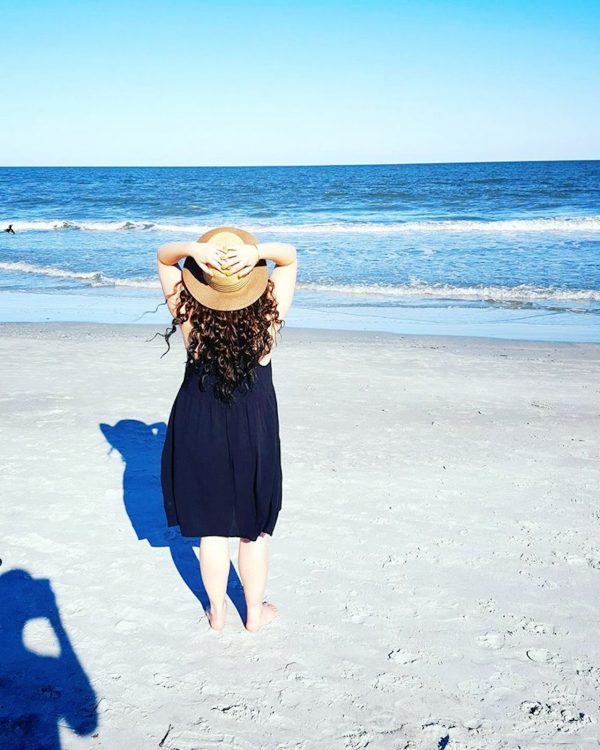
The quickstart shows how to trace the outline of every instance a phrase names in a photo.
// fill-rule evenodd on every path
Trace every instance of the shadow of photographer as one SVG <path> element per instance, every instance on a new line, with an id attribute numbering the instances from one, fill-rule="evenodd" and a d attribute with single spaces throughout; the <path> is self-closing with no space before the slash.
<path id="1" fill-rule="evenodd" d="M 59 724 L 63 719 L 76 734 L 83 736 L 89 736 L 98 727 L 96 694 L 76 655 L 61 620 L 54 593 L 48 579 L 34 578 L 24 569 L 12 569 L 0 576 L 0 634 L 0 662 L 1 666 L 0 687 L 0 747 L 4 750 L 27 750 L 32 747 L 47 750 L 60 750 Z M 51 627 L 60 650 L 57 656 L 39 653 L 26 646 L 25 630 L 28 622 L 45 618 Z"/>

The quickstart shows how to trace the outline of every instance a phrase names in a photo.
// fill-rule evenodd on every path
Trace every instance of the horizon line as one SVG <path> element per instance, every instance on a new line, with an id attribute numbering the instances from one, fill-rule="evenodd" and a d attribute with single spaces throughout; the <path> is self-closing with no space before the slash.
<path id="1" fill-rule="evenodd" d="M 182 164 L 69 164 L 65 165 L 57 164 L 30 164 L 0 165 L 0 169 L 143 169 L 269 169 L 349 167 L 410 166 L 431 166 L 483 164 L 519 164 L 552 163 L 598 162 L 600 158 L 581 158 L 577 159 L 515 159 L 493 160 L 451 161 L 381 162 L 334 163 L 304 164 L 226 164 L 222 165 Z"/>

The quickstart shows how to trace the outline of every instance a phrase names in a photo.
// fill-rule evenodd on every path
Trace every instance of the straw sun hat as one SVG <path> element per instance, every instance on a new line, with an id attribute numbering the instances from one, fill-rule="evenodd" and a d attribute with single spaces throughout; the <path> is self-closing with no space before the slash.
<path id="1" fill-rule="evenodd" d="M 213 268 L 213 277 L 204 272 L 193 257 L 187 255 L 182 271 L 182 280 L 189 293 L 201 304 L 214 310 L 227 311 L 243 309 L 259 299 L 266 289 L 269 277 L 266 259 L 259 259 L 253 269 L 244 276 Z M 208 242 L 217 245 L 227 252 L 245 244 L 256 245 L 257 241 L 253 235 L 246 231 L 232 227 L 218 227 L 207 232 L 199 238 L 197 242 Z"/>

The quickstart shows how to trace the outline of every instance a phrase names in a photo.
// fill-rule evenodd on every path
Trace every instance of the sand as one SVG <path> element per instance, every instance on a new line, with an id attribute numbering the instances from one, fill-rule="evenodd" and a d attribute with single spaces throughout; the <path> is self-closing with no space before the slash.
<path id="1" fill-rule="evenodd" d="M 184 352 L 179 333 L 168 355 L 156 327 L 65 324 L 1 324 L 2 377 L 2 656 L 8 667 L 0 687 L 2 748 L 23 747 L 8 740 L 56 732 L 54 747 L 71 748 L 226 748 L 331 749 L 586 748 L 599 746 L 600 511 L 598 507 L 600 423 L 600 346 L 287 329 L 273 357 L 273 375 L 279 403 L 284 477 L 284 504 L 271 543 L 271 570 L 267 596 L 280 607 L 281 617 L 258 634 L 245 632 L 240 616 L 241 589 L 234 567 L 231 572 L 229 620 L 220 634 L 210 630 L 203 609 L 196 546 L 165 527 L 159 481 L 159 458 L 166 421 L 183 374 Z M 234 566 L 238 543 L 230 541 Z"/>

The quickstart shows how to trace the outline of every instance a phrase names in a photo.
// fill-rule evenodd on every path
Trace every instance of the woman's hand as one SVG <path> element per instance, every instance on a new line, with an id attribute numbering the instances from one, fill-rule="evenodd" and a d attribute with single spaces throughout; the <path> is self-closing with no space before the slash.
<path id="1" fill-rule="evenodd" d="M 202 270 L 211 277 L 214 275 L 214 269 L 222 270 L 222 261 L 226 256 L 226 252 L 218 245 L 210 243 L 197 243 L 191 243 L 190 254 L 196 261 Z"/>
<path id="2" fill-rule="evenodd" d="M 226 257 L 222 265 L 222 271 L 228 275 L 237 274 L 240 278 L 250 273 L 260 258 L 260 254 L 257 245 L 249 245 L 245 244 L 231 249 L 227 252 Z"/>

